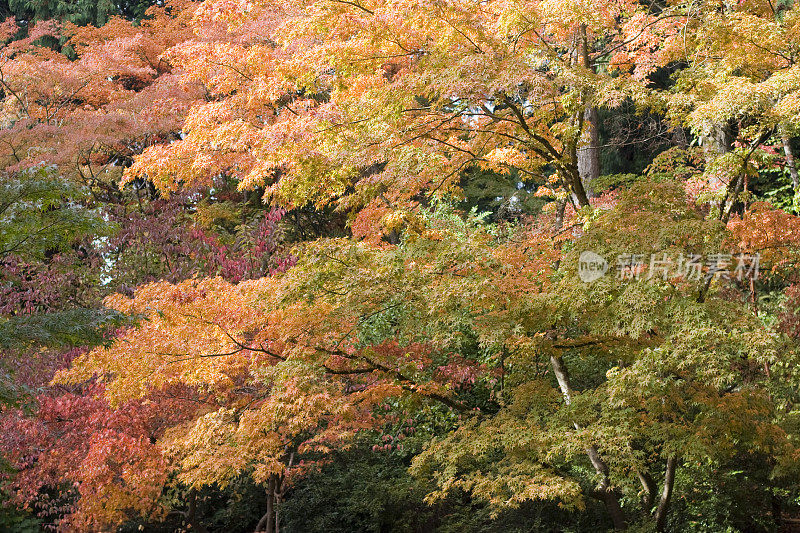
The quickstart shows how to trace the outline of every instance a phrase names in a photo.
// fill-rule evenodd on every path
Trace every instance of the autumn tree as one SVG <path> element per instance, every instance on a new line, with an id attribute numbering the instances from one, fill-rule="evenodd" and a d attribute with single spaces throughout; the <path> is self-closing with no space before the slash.
<path id="1" fill-rule="evenodd" d="M 215 37 L 187 42 L 170 52 L 175 62 L 184 66 L 190 78 L 203 82 L 215 96 L 215 102 L 194 108 L 186 124 L 186 137 L 179 142 L 151 148 L 137 160 L 129 176 L 150 176 L 166 189 L 179 182 L 200 183 L 221 171 L 230 171 L 245 188 L 264 184 L 270 197 L 290 206 L 335 201 L 344 209 L 360 208 L 360 220 L 353 228 L 381 223 L 390 230 L 397 219 L 419 202 L 418 193 L 457 191 L 462 171 L 475 167 L 515 173 L 525 180 L 568 192 L 575 207 L 589 205 L 580 176 L 589 153 L 596 154 L 595 106 L 616 106 L 631 89 L 625 77 L 610 77 L 594 66 L 625 42 L 617 17 L 634 25 L 640 18 L 636 5 L 609 1 L 587 16 L 578 5 L 535 2 L 521 4 L 489 3 L 478 10 L 466 4 L 360 4 L 320 1 L 293 7 L 263 2 L 246 9 L 208 2 L 198 12 L 196 20 L 204 36 L 217 36 L 221 26 L 229 31 L 220 40 Z"/>
<path id="2" fill-rule="evenodd" d="M 237 280 L 263 276 L 292 264 L 291 256 L 281 247 L 280 210 L 263 210 L 226 201 L 226 187 L 215 183 L 217 202 L 210 200 L 207 188 L 165 199 L 144 179 L 121 191 L 118 183 L 122 171 L 148 143 L 168 141 L 179 133 L 184 111 L 202 95 L 198 87 L 180 83 L 160 53 L 187 36 L 191 3 L 149 9 L 148 16 L 139 26 L 115 17 L 101 28 L 43 22 L 28 25 L 24 33 L 12 19 L 5 23 L 2 73 L 3 123 L 2 215 L 0 296 L 0 363 L 2 369 L 0 418 L 7 438 L 3 442 L 3 496 L 41 516 L 45 525 L 82 530 L 125 519 L 123 500 L 142 513 L 173 506 L 138 508 L 135 499 L 160 500 L 165 470 L 159 461 L 162 456 L 149 440 L 166 427 L 163 420 L 182 421 L 181 409 L 191 413 L 197 402 L 155 396 L 121 411 L 112 410 L 101 396 L 102 387 L 90 381 L 68 389 L 47 386 L 54 372 L 70 363 L 77 348 L 107 343 L 122 322 L 120 314 L 101 306 L 102 295 L 110 290 L 132 291 L 137 284 L 164 278 L 181 280 L 203 272 Z M 118 466 L 139 461 L 152 477 L 140 482 L 121 473 Z M 120 497 L 112 507 L 84 508 L 93 501 L 75 498 L 95 490 L 98 498 Z M 69 40 L 65 55 L 52 48 L 44 37 Z M 88 477 L 77 479 L 73 468 L 82 462 Z M 169 393 L 191 396 L 194 390 Z M 104 491 L 104 484 L 119 491 Z M 188 510 L 185 519 L 196 521 Z"/>
<path id="3" fill-rule="evenodd" d="M 159 56 L 168 48 L 190 35 L 187 20 L 191 12 L 186 5 L 177 4 L 169 8 L 151 8 L 149 17 L 137 26 L 117 17 L 101 28 L 60 25 L 49 21 L 37 23 L 25 39 L 12 40 L 15 25 L 13 20 L 6 21 L 6 38 L 11 40 L 3 47 L 0 77 L 4 99 L 2 139 L 2 163 L 5 172 L 17 172 L 44 163 L 57 166 L 63 175 L 84 183 L 96 194 L 116 194 L 115 181 L 131 158 L 149 144 L 169 139 L 179 131 L 184 111 L 201 96 L 197 88 L 176 83 L 171 66 Z M 79 58 L 75 60 L 40 44 L 38 39 L 44 35 L 66 37 Z"/>

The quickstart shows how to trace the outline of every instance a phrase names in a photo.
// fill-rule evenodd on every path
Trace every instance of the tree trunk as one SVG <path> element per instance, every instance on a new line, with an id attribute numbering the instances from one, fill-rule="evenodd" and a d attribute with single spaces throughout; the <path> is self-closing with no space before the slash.
<path id="1" fill-rule="evenodd" d="M 716 158 L 730 151 L 733 141 L 733 137 L 730 126 L 726 123 L 716 123 L 712 127 L 708 135 L 701 136 L 700 141 L 703 148 L 706 166 L 710 165 Z M 715 190 L 721 190 L 725 185 L 720 178 L 716 177 L 708 184 Z M 721 217 L 725 207 L 725 200 L 721 200 L 719 207 Z M 731 188 L 729 183 L 728 188 Z"/>
<path id="2" fill-rule="evenodd" d="M 587 193 L 581 178 L 578 155 L 584 124 L 585 110 L 574 111 L 570 119 L 570 126 L 574 128 L 577 136 L 565 144 L 563 155 L 565 160 L 560 171 L 563 180 L 570 193 L 570 197 L 576 210 L 589 205 Z M 573 45 L 570 50 L 570 62 L 572 66 L 581 66 L 587 69 L 591 68 L 588 49 L 587 29 L 585 24 L 580 24 L 574 36 Z M 589 99 L 585 89 L 581 89 L 581 103 L 585 104 Z"/>
<path id="3" fill-rule="evenodd" d="M 700 139 L 704 152 L 706 163 L 712 162 L 715 158 L 730 151 L 733 141 L 733 137 L 730 126 L 725 123 L 715 123 L 712 127 L 708 135 L 702 136 Z"/>
<path id="4" fill-rule="evenodd" d="M 590 106 L 584 110 L 583 129 L 577 150 L 577 161 L 578 171 L 584 188 L 588 197 L 591 198 L 595 196 L 591 183 L 600 176 L 599 146 L 599 135 L 598 131 L 599 123 L 599 117 L 597 108 Z"/>
<path id="5" fill-rule="evenodd" d="M 590 204 L 586 191 L 584 188 L 580 175 L 576 166 L 574 170 L 567 178 L 567 182 L 569 186 L 572 201 L 576 210 L 582 207 L 589 206 Z M 576 148 L 575 157 L 577 160 L 577 150 Z"/>
<path id="6" fill-rule="evenodd" d="M 553 233 L 556 234 L 561 231 L 563 225 L 567 200 L 565 199 L 563 200 L 557 200 L 556 215 L 553 228 Z"/>
<path id="7" fill-rule="evenodd" d="M 261 518 L 258 523 L 255 529 L 255 533 L 259 533 L 263 532 L 267 522 L 269 515 L 269 513 L 265 513 Z"/>
<path id="8" fill-rule="evenodd" d="M 576 153 L 577 170 L 583 188 L 587 197 L 591 198 L 595 195 L 590 184 L 600 175 L 599 152 L 599 117 L 597 108 L 592 105 L 591 96 L 584 88 L 582 98 L 582 103 L 585 107 L 580 121 L 581 125 Z M 594 66 L 590 58 L 590 45 L 586 25 L 581 23 L 578 30 L 578 60 L 580 65 L 590 71 L 594 72 Z"/>
<path id="9" fill-rule="evenodd" d="M 791 147 L 790 139 L 784 128 L 781 126 L 780 131 L 781 139 L 785 156 L 786 166 L 789 171 L 795 193 L 797 193 L 800 189 L 800 177 L 798 176 L 798 172 L 792 148 Z"/>
<path id="10" fill-rule="evenodd" d="M 656 531 L 663 532 L 666 525 L 666 519 L 668 512 L 671 496 L 673 490 L 676 467 L 677 467 L 677 457 L 673 455 L 668 458 L 666 468 L 664 483 L 661 495 L 655 516 L 656 526 Z"/>
<path id="11" fill-rule="evenodd" d="M 276 512 L 275 501 L 277 486 L 277 475 L 274 474 L 269 477 L 267 484 L 266 497 L 266 512 L 260 520 L 255 529 L 256 533 L 277 533 L 276 528 Z"/>
<path id="12" fill-rule="evenodd" d="M 657 486 L 649 473 L 637 471 L 637 475 L 644 491 L 644 494 L 642 502 L 644 508 L 649 512 L 654 502 L 655 494 L 657 490 Z"/>
<path id="13" fill-rule="evenodd" d="M 609 476 L 609 470 L 595 446 L 591 445 L 586 448 L 586 453 L 594 469 L 601 479 L 597 489 L 599 497 L 605 504 L 614 525 L 615 530 L 625 530 L 627 526 L 619 502 L 618 496 L 611 486 Z M 569 378 L 568 370 L 559 356 L 550 356 L 551 366 L 567 406 L 571 403 L 573 394 Z M 577 430 L 582 429 L 577 423 L 572 423 Z"/>

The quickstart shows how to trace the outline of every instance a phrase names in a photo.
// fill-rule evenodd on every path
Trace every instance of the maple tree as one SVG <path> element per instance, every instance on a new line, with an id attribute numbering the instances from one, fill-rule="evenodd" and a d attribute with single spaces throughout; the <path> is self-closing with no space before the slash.
<path id="1" fill-rule="evenodd" d="M 246 408 L 225 408 L 197 419 L 179 448 L 187 455 L 180 467 L 182 480 L 196 484 L 223 483 L 251 467 L 257 476 L 283 475 L 292 440 L 304 435 L 297 454 L 324 451 L 356 430 L 374 427 L 375 407 L 391 398 L 415 397 L 465 412 L 473 407 L 459 396 L 481 381 L 494 390 L 497 413 L 474 416 L 447 439 L 433 444 L 416 460 L 418 472 L 425 473 L 429 463 L 445 462 L 433 470 L 442 487 L 431 499 L 460 488 L 502 507 L 533 499 L 554 499 L 580 509 L 587 493 L 604 499 L 620 529 L 626 520 L 617 501 L 620 491 L 643 492 L 643 511 L 654 505 L 656 526 L 663 529 L 678 460 L 721 460 L 738 450 L 766 450 L 792 458 L 795 451 L 783 428 L 769 417 L 772 413 L 763 391 L 750 382 L 752 367 L 739 368 L 743 352 L 755 364 L 777 355 L 779 344 L 754 317 L 741 316 L 739 305 L 720 298 L 697 299 L 705 290 L 700 282 L 672 288 L 615 281 L 588 286 L 544 281 L 560 254 L 552 248 L 549 230 L 523 234 L 500 245 L 489 232 L 452 219 L 431 217 L 423 234 L 391 248 L 338 240 L 321 243 L 306 251 L 297 266 L 282 277 L 229 286 L 216 279 L 168 287 L 155 284 L 124 305 L 145 306 L 156 313 L 144 329 L 134 330 L 111 350 L 99 349 L 81 358 L 65 376 L 79 382 L 100 371 L 113 376 L 107 391 L 112 402 L 130 401 L 168 384 L 181 383 L 217 393 L 239 391 Z M 641 230 L 651 228 L 647 246 L 699 250 L 723 242 L 725 227 L 692 211 L 682 198 L 682 188 L 662 186 L 643 196 L 637 188 L 585 234 L 583 243 L 640 245 Z M 583 359 L 595 357 L 604 378 L 597 387 L 578 391 L 571 383 L 569 362 L 579 348 Z M 488 352 L 486 360 L 464 358 L 463 335 L 470 332 Z M 585 454 L 597 472 L 585 478 L 567 473 L 570 462 Z M 475 452 L 470 465 L 488 453 L 491 463 L 463 475 L 457 467 Z M 262 404 L 245 399 L 267 385 Z M 658 490 L 657 473 L 666 464 L 666 479 Z M 284 436 L 259 431 L 274 424 Z M 501 374 L 509 385 L 495 391 Z M 629 313 L 633 303 L 642 313 Z M 556 384 L 543 377 L 552 372 Z"/>
<path id="2" fill-rule="evenodd" d="M 298 3 L 207 0 L 152 7 L 139 26 L 114 17 L 100 28 L 41 22 L 23 36 L 7 21 L 0 81 L 5 93 L 0 144 L 5 183 L 22 191 L 0 242 L 27 243 L 4 261 L 3 325 L 80 305 L 112 315 L 137 319 L 95 340 L 77 332 L 66 344 L 87 346 L 65 353 L 11 336 L 14 353 L 52 353 L 35 385 L 17 364 L 14 384 L 35 389 L 36 408 L 4 407 L 2 451 L 16 471 L 5 478 L 5 493 L 61 530 L 100 530 L 179 517 L 195 530 L 206 531 L 201 495 L 238 488 L 244 478 L 260 490 L 254 529 L 271 532 L 311 521 L 281 516 L 287 499 L 310 498 L 309 483 L 354 482 L 341 461 L 356 456 L 365 472 L 385 471 L 436 512 L 468 505 L 490 531 L 536 512 L 568 521 L 578 529 L 711 530 L 780 527 L 782 507 L 793 513 L 797 503 L 797 216 L 756 196 L 778 188 L 776 176 L 797 182 L 792 140 L 797 131 L 796 6 L 765 2 L 644 4 L 619 0 L 600 3 L 492 0 L 480 3 L 310 0 Z M 638 174 L 602 176 L 601 120 L 631 105 L 672 122 L 677 140 Z M 722 275 L 700 264 L 697 277 L 660 275 L 656 264 L 614 265 L 619 254 L 648 257 L 716 256 L 759 253 L 760 276 Z M 728 486 L 740 472 L 773 506 L 752 517 L 707 518 L 746 499 Z M 581 252 L 589 250 L 609 260 L 610 273 L 587 284 L 578 275 Z M 73 294 L 62 290 L 81 264 L 93 267 Z M 325 220 L 310 234 L 292 224 L 305 217 Z M 67 37 L 70 50 L 48 49 L 45 37 Z M 58 291 L 28 291 L 56 276 Z M 492 214 L 458 209 L 458 205 L 495 209 Z M 287 234 L 298 241 L 291 250 L 281 242 Z M 707 513 L 706 527 L 690 517 Z"/>
<path id="3" fill-rule="evenodd" d="M 641 23 L 636 3 L 608 2 L 590 18 L 575 4 L 490 2 L 479 9 L 457 3 L 365 4 L 321 1 L 296 8 L 267 2 L 237 6 L 207 1 L 194 19 L 211 42 L 201 39 L 185 42 L 169 52 L 174 61 L 183 65 L 190 79 L 201 81 L 215 95 L 214 101 L 193 108 L 181 141 L 149 148 L 132 167 L 128 177 L 149 176 L 167 190 L 179 183 L 201 183 L 220 171 L 231 172 L 245 188 L 265 184 L 269 196 L 289 205 L 337 203 L 346 209 L 358 208 L 361 220 L 353 229 L 380 222 L 390 230 L 404 212 L 417 204 L 416 194 L 425 191 L 447 192 L 457 189 L 461 170 L 477 167 L 518 174 L 522 180 L 568 192 L 576 208 L 589 204 L 584 182 L 596 178 L 580 168 L 597 166 L 596 106 L 615 106 L 631 90 L 628 78 L 605 76 L 597 65 L 614 50 L 624 45 L 625 35 L 615 16 L 635 25 Z M 229 32 L 219 39 L 220 25 Z"/>
<path id="4" fill-rule="evenodd" d="M 148 143 L 166 140 L 179 132 L 183 110 L 200 95 L 198 87 L 181 85 L 159 54 L 188 34 L 189 3 L 153 9 L 139 26 L 117 18 L 100 28 L 38 23 L 20 38 L 13 21 L 7 21 L 2 74 L 4 92 L 3 165 L 2 304 L 1 317 L 3 425 L 9 438 L 2 443 L 6 461 L 20 473 L 6 489 L 17 503 L 33 510 L 49 526 L 82 530 L 129 517 L 121 511 L 128 504 L 141 511 L 156 510 L 135 503 L 159 497 L 163 481 L 161 456 L 148 440 L 164 423 L 153 421 L 157 414 L 178 422 L 181 415 L 176 399 L 151 397 L 146 404 L 130 406 L 128 419 L 98 398 L 98 386 L 52 389 L 46 385 L 54 371 L 70 363 L 63 349 L 108 342 L 108 328 L 119 324 L 119 314 L 98 306 L 101 295 L 110 289 L 129 290 L 137 284 L 166 276 L 178 281 L 204 271 L 239 280 L 286 268 L 293 259 L 280 248 L 279 209 L 242 220 L 237 228 L 216 227 L 229 204 L 201 205 L 209 195 L 208 189 L 170 200 L 159 200 L 157 191 L 139 181 L 126 191 L 117 188 L 121 170 Z M 128 464 L 139 457 L 153 475 L 138 480 L 121 475 L 109 464 Z M 49 35 L 69 37 L 66 56 L 47 47 Z M 116 499 L 117 505 L 91 507 L 92 499 L 74 500 L 78 493 Z M 75 464 L 84 464 L 87 476 L 78 480 L 74 475 Z M 198 205 L 197 222 L 191 212 Z M 75 437 L 64 440 L 64 431 Z M 217 185 L 218 197 L 225 189 Z M 19 361 L 27 358 L 30 368 Z"/>
<path id="5" fill-rule="evenodd" d="M 12 18 L 5 22 L 0 81 L 5 95 L 1 144 L 3 168 L 9 173 L 43 164 L 57 165 L 61 174 L 83 183 L 94 191 L 112 194 L 116 188 L 113 183 L 132 156 L 148 144 L 168 138 L 180 130 L 183 115 L 200 97 L 198 88 L 177 83 L 170 65 L 159 57 L 165 50 L 189 36 L 188 19 L 191 15 L 190 5 L 177 3 L 168 9 L 153 7 L 139 26 L 116 17 L 100 28 L 83 27 L 46 21 L 36 23 L 24 39 L 13 39 L 17 28 Z M 78 57 L 73 59 L 42 44 L 41 39 L 46 36 L 65 38 Z"/>

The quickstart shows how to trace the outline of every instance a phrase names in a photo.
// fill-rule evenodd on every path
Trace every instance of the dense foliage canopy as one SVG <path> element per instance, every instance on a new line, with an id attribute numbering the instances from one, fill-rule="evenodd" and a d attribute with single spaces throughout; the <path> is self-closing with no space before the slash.
<path id="1" fill-rule="evenodd" d="M 791 1 L 473 0 L 224 0 L 145 2 L 35 0 L 5 3 L 0 43 L 0 531 L 609 531 L 778 532 L 800 525 L 800 179 L 795 161 L 800 128 L 800 7 Z"/>

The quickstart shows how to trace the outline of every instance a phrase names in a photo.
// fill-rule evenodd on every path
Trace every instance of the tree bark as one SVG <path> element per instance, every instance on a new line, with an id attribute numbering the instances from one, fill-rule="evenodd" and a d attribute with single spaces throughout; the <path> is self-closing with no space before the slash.
<path id="1" fill-rule="evenodd" d="M 654 502 L 655 494 L 657 490 L 657 487 L 652 477 L 646 472 L 637 471 L 637 475 L 644 490 L 643 507 L 649 512 Z"/>
<path id="2" fill-rule="evenodd" d="M 263 532 L 267 522 L 269 515 L 268 511 L 267 513 L 266 513 L 262 516 L 257 525 L 255 529 L 255 533 L 259 533 Z"/>
<path id="3" fill-rule="evenodd" d="M 785 156 L 786 166 L 789 171 L 790 177 L 792 181 L 794 191 L 797 192 L 800 188 L 800 180 L 792 148 L 791 147 L 790 139 L 784 128 L 781 126 L 780 131 L 781 139 Z"/>
<path id="4" fill-rule="evenodd" d="M 256 533 L 277 533 L 276 528 L 276 512 L 275 501 L 277 486 L 277 475 L 274 474 L 269 477 L 267 484 L 266 497 L 266 512 L 259 521 L 255 530 Z"/>
<path id="5" fill-rule="evenodd" d="M 599 157 L 599 117 L 597 109 L 591 102 L 591 96 L 585 88 L 582 95 L 582 104 L 585 106 L 582 115 L 581 125 L 576 153 L 577 170 L 583 188 L 587 197 L 592 198 L 594 194 L 590 183 L 599 177 L 600 170 Z M 586 25 L 581 23 L 578 32 L 578 60 L 580 65 L 590 71 L 594 72 L 594 66 L 590 58 L 589 41 Z"/>
<path id="6" fill-rule="evenodd" d="M 599 115 L 596 107 L 588 106 L 584 110 L 583 129 L 577 150 L 577 160 L 578 172 L 587 195 L 590 198 L 594 197 L 595 193 L 591 185 L 593 181 L 599 177 L 600 173 L 599 148 L 599 135 L 598 131 L 599 123 Z"/>
<path id="7" fill-rule="evenodd" d="M 576 137 L 565 143 L 563 154 L 565 160 L 560 172 L 563 180 L 570 193 L 570 196 L 576 210 L 582 207 L 590 205 L 586 191 L 581 178 L 578 153 L 584 126 L 585 109 L 575 110 L 570 119 L 570 125 L 576 130 Z M 570 65 L 575 66 L 581 66 L 587 69 L 591 68 L 588 49 L 587 29 L 585 24 L 580 24 L 574 34 L 573 45 L 570 49 Z M 581 87 L 580 92 L 581 104 L 585 105 L 589 98 L 586 90 Z"/>
<path id="8" fill-rule="evenodd" d="M 559 232 L 562 229 L 563 225 L 567 200 L 566 199 L 562 200 L 557 200 L 556 215 L 554 222 L 553 231 L 554 234 Z"/>
<path id="9" fill-rule="evenodd" d="M 675 473 L 677 466 L 677 457 L 673 455 L 668 458 L 666 468 L 664 483 L 661 495 L 655 516 L 656 526 L 656 531 L 663 532 L 665 528 L 668 511 L 674 484 Z"/>
<path id="10" fill-rule="evenodd" d="M 609 470 L 595 446 L 590 445 L 585 451 L 594 469 L 601 479 L 597 489 L 600 498 L 605 504 L 614 525 L 615 530 L 623 530 L 627 528 L 624 516 L 620 506 L 618 496 L 611 486 L 609 476 Z M 560 356 L 550 356 L 551 366 L 560 388 L 566 404 L 571 405 L 573 392 L 571 386 L 568 371 Z M 573 423 L 574 427 L 578 430 L 582 429 L 579 424 Z"/>
<path id="11" fill-rule="evenodd" d="M 705 155 L 706 163 L 710 163 L 717 157 L 730 151 L 733 141 L 733 135 L 730 126 L 725 123 L 717 123 L 713 125 L 709 134 L 701 137 L 701 144 Z"/>
<path id="12" fill-rule="evenodd" d="M 703 149 L 706 166 L 710 165 L 716 158 L 729 152 L 732 146 L 733 138 L 730 125 L 726 123 L 715 123 L 712 127 L 708 135 L 701 136 L 700 141 Z M 725 185 L 720 178 L 714 177 L 710 184 L 715 190 L 721 189 Z M 719 205 L 720 217 L 725 209 L 726 200 L 722 200 Z"/>
<path id="13" fill-rule="evenodd" d="M 582 207 L 589 206 L 590 204 L 589 199 L 585 190 L 579 173 L 576 166 L 570 176 L 567 177 L 567 183 L 568 183 L 573 203 L 576 210 Z M 574 155 L 577 160 L 577 148 Z"/>

